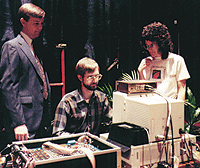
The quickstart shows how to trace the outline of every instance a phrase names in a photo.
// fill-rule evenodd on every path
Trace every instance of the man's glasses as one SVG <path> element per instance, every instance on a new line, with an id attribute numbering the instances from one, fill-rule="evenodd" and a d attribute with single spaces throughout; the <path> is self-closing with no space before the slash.
<path id="1" fill-rule="evenodd" d="M 93 79 L 101 80 L 103 75 L 99 74 L 98 75 L 94 75 L 86 77 L 87 80 L 95 80 Z"/>

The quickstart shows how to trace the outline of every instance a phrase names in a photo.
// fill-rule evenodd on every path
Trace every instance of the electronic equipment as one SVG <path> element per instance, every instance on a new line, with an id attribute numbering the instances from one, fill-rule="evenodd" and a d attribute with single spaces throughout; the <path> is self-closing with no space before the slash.
<path id="1" fill-rule="evenodd" d="M 134 93 L 138 93 L 149 92 L 149 90 L 146 90 L 145 87 L 146 85 L 150 86 L 155 89 L 156 87 L 157 89 L 157 82 L 149 80 L 138 80 L 124 81 L 118 80 L 120 81 L 116 81 L 116 86 L 115 90 L 125 93 L 131 94 Z"/>
<path id="2" fill-rule="evenodd" d="M 122 164 L 124 167 L 131 168 L 141 168 L 147 167 L 151 164 L 152 168 L 157 168 L 157 164 L 161 161 L 166 161 L 166 153 L 170 164 L 172 161 L 172 140 L 167 140 L 166 143 L 166 147 L 167 151 L 165 153 L 165 149 L 163 149 L 163 143 L 162 141 L 158 142 L 154 142 L 149 144 L 134 146 L 132 145 L 129 153 L 122 153 Z M 174 153 L 175 157 L 174 158 L 178 159 L 178 163 L 183 162 L 188 162 L 192 160 L 192 156 L 197 159 L 197 157 L 195 157 L 196 147 L 194 146 L 190 147 L 190 142 L 196 143 L 196 136 L 192 135 L 184 135 L 184 136 L 174 139 Z"/>
<path id="3" fill-rule="evenodd" d="M 107 141 L 112 143 L 120 147 L 121 147 L 122 154 L 130 150 L 131 145 L 135 146 L 145 144 L 149 143 L 148 142 L 148 136 L 146 130 L 143 128 L 134 124 L 126 123 L 128 122 L 125 122 L 121 123 L 115 123 L 111 125 L 108 138 L 107 137 Z"/>
<path id="4" fill-rule="evenodd" d="M 86 152 L 91 156 L 91 152 L 93 156 L 94 155 L 96 167 L 115 168 L 121 168 L 121 149 L 113 144 L 106 141 L 96 136 L 89 133 L 81 133 L 77 134 L 73 134 L 69 136 L 54 137 L 48 138 L 37 139 L 24 141 L 17 141 L 12 143 L 12 146 L 15 146 L 14 151 L 15 155 L 20 157 L 22 161 L 27 163 L 30 159 L 28 158 L 34 158 L 34 164 L 38 167 L 44 168 L 57 167 L 70 167 L 77 168 L 81 167 L 83 168 L 87 168 L 91 167 L 91 163 L 89 158 Z M 77 143 L 77 139 L 82 136 L 87 136 L 91 139 L 92 143 L 91 144 L 81 143 Z M 60 153 L 61 150 L 66 149 L 73 149 L 73 152 L 69 154 Z M 60 147 L 59 148 L 48 148 L 44 147 L 49 143 Z"/>
<path id="5" fill-rule="evenodd" d="M 157 140 L 156 138 L 164 135 L 165 127 L 166 127 L 167 113 L 167 101 L 162 97 L 152 92 L 148 93 L 142 93 L 128 94 L 117 91 L 113 93 L 113 123 L 128 122 L 148 129 L 150 138 L 149 137 L 151 143 L 152 142 Z M 181 127 L 184 131 L 184 101 L 179 100 L 175 99 L 169 99 L 169 101 L 171 105 L 171 113 L 173 125 L 173 132 L 174 138 L 179 137 L 179 130 Z M 169 128 L 169 135 L 168 133 L 169 137 L 171 133 L 171 128 Z"/>

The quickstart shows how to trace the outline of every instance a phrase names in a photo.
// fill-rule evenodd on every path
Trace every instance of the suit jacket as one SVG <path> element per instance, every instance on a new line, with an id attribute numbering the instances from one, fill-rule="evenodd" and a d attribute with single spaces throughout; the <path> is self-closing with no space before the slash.
<path id="1" fill-rule="evenodd" d="M 8 129 L 12 129 L 20 125 L 25 124 L 30 132 L 35 132 L 40 127 L 43 115 L 50 116 L 50 99 L 50 88 L 48 78 L 45 71 L 48 89 L 48 99 L 44 101 L 43 94 L 43 83 L 37 63 L 35 57 L 32 53 L 30 48 L 22 36 L 20 34 L 15 38 L 6 42 L 2 47 L 1 53 L 0 72 L 0 86 L 2 94 L 2 98 L 4 106 L 5 128 Z M 44 103 L 48 106 L 44 112 Z M 46 122 L 51 122 L 45 118 Z"/>

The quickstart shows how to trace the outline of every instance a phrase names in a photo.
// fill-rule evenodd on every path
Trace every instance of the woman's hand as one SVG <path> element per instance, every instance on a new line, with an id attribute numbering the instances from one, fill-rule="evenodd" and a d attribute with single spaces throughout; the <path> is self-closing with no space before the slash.
<path id="1" fill-rule="evenodd" d="M 148 57 L 144 59 L 143 59 L 140 64 L 138 68 L 139 77 L 140 81 L 142 79 L 144 79 L 143 70 L 151 64 L 153 59 L 152 57 Z"/>

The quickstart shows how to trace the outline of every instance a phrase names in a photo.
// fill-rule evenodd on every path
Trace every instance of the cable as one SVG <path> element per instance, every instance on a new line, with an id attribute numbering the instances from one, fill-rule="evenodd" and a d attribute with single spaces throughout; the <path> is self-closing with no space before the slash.
<path id="1" fill-rule="evenodd" d="M 7 145 L 0 153 L 1 156 L 3 152 L 7 149 L 11 147 L 13 145 L 8 144 Z"/>
<path id="2" fill-rule="evenodd" d="M 200 151 L 200 149 L 199 145 L 195 142 L 196 143 L 192 142 L 191 142 L 193 146 L 195 146 L 197 151 Z"/>
<path id="3" fill-rule="evenodd" d="M 190 155 L 190 157 L 192 161 L 194 161 L 193 154 L 193 152 L 191 140 L 189 134 L 187 133 L 189 140 L 189 145 L 191 149 L 190 152 L 191 157 Z"/>
<path id="4" fill-rule="evenodd" d="M 151 145 L 150 144 L 151 144 L 148 130 L 146 130 L 148 129 L 144 127 L 144 129 L 147 133 L 149 144 L 149 148 L 150 158 L 150 167 L 154 166 L 152 165 L 151 156 Z"/>
<path id="5" fill-rule="evenodd" d="M 174 143 L 173 130 L 172 118 L 170 114 L 170 121 L 171 127 L 172 141 L 172 168 L 174 168 Z"/>
<path id="6" fill-rule="evenodd" d="M 198 155 L 193 151 L 193 154 L 196 156 L 196 160 L 200 161 L 200 159 Z"/>
<path id="7" fill-rule="evenodd" d="M 169 128 L 170 123 L 171 109 L 171 103 L 170 103 L 168 98 L 165 94 L 149 85 L 145 85 L 144 89 L 145 87 L 145 91 L 146 90 L 152 91 L 157 94 L 164 98 L 167 102 L 167 119 L 165 133 L 164 132 L 165 139 L 167 139 Z"/>
<path id="8" fill-rule="evenodd" d="M 184 137 L 184 142 L 188 152 L 189 153 L 188 158 L 188 163 L 190 161 L 191 157 L 191 152 L 188 146 L 185 136 L 185 133 L 183 137 Z"/>
<path id="9" fill-rule="evenodd" d="M 165 148 L 166 159 L 166 163 L 168 163 L 168 159 L 166 145 L 166 141 L 168 136 L 169 128 L 170 121 L 171 111 L 171 104 L 170 104 L 168 99 L 164 94 L 159 91 L 155 89 L 154 88 L 153 92 L 159 95 L 165 99 L 167 103 L 167 117 L 166 124 L 164 132 L 164 137 L 165 137 L 163 141 L 163 144 Z M 161 152 L 161 156 L 162 158 L 162 154 Z"/>
<path id="10" fill-rule="evenodd" d="M 192 143 L 191 139 L 190 139 L 190 135 L 188 133 L 186 133 L 189 139 L 189 146 L 190 146 L 190 150 L 186 142 L 185 142 L 186 143 L 186 146 L 189 153 L 189 160 L 191 160 L 194 161 L 195 164 L 195 160 L 194 159 L 193 153 L 194 153 L 192 148 L 194 143 Z M 185 139 L 185 136 L 184 136 L 184 139 Z M 186 140 L 185 140 L 186 141 Z M 196 145 L 195 146 L 196 146 Z"/>
<path id="11" fill-rule="evenodd" d="M 196 164 L 194 157 L 194 153 L 195 155 L 196 156 L 198 161 L 200 161 L 198 156 L 193 150 L 193 146 L 195 146 L 198 150 L 199 146 L 196 142 L 192 142 L 192 141 L 189 134 L 184 131 L 181 129 L 179 129 L 179 133 L 180 135 L 185 134 L 182 136 L 184 140 L 184 144 L 186 148 L 181 148 L 182 152 L 183 150 L 186 155 L 188 159 L 188 162 L 192 160 L 193 162 L 194 160 L 194 165 L 196 165 Z M 190 148 L 188 146 L 185 136 L 187 134 L 189 140 L 188 141 Z M 188 154 L 187 152 L 188 150 Z"/>
<path id="12" fill-rule="evenodd" d="M 168 136 L 169 128 L 170 124 L 171 124 L 172 140 L 172 168 L 173 168 L 174 164 L 174 148 L 173 133 L 172 121 L 171 114 L 171 103 L 170 103 L 168 98 L 165 94 L 149 85 L 145 85 L 145 90 L 153 91 L 155 93 L 159 95 L 165 99 L 167 103 L 167 117 L 165 129 L 164 134 L 165 139 L 163 140 L 163 144 L 165 148 L 166 160 L 167 164 L 168 162 L 167 152 L 166 145 L 166 141 Z M 162 158 L 162 153 L 163 149 L 162 147 L 161 156 L 160 158 Z"/>

